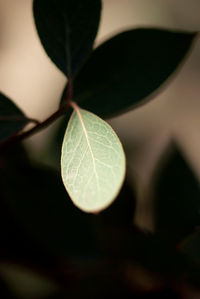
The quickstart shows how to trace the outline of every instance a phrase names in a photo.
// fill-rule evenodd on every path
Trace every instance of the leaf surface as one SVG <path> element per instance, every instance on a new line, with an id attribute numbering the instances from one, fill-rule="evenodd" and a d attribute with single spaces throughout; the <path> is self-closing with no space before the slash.
<path id="1" fill-rule="evenodd" d="M 6 96 L 4 94 L 0 93 L 0 142 L 6 139 L 19 131 L 24 128 L 25 125 L 29 123 L 30 120 L 26 118 L 26 117 L 22 111 Z"/>
<path id="2" fill-rule="evenodd" d="M 188 162 L 177 145 L 173 144 L 171 151 L 159 165 L 158 169 L 155 172 L 155 179 L 154 184 L 155 192 L 155 197 L 153 202 L 155 221 L 155 230 L 161 234 L 167 236 L 168 239 L 174 242 L 180 241 L 193 231 L 195 227 L 200 225 L 200 216 L 199 212 L 200 208 L 200 185 L 198 180 Z"/>
<path id="3" fill-rule="evenodd" d="M 69 72 L 73 75 L 83 62 L 90 52 L 96 35 L 100 19 L 101 5 L 101 1 L 99 0 L 43 0 L 33 0 L 33 10 L 35 23 L 42 44 L 47 54 L 60 70 L 66 75 L 70 75 Z"/>
<path id="4" fill-rule="evenodd" d="M 99 212 L 111 204 L 117 195 L 124 179 L 125 173 L 125 157 L 121 143 L 113 130 L 107 123 L 92 113 L 75 106 L 75 109 L 70 119 L 64 138 L 62 147 L 61 164 L 63 182 L 74 204 L 82 210 L 86 212 Z"/>
<path id="5" fill-rule="evenodd" d="M 123 32 L 106 41 L 93 52 L 76 77 L 74 81 L 74 100 L 81 105 L 81 107 L 99 115 L 101 117 L 107 117 L 121 113 L 144 103 L 144 99 L 150 95 L 174 72 L 188 52 L 195 36 L 193 33 L 187 33 L 148 28 L 136 29 Z"/>

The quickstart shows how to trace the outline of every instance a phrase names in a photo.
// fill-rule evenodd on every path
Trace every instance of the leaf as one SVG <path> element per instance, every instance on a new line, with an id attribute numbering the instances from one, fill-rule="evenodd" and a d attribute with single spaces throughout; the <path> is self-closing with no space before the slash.
<path id="1" fill-rule="evenodd" d="M 189 278 L 190 282 L 198 287 L 200 282 L 200 234 L 199 227 L 198 229 L 194 231 L 183 240 L 179 245 L 179 249 L 183 257 L 184 257 L 187 262 L 187 274 Z"/>
<path id="2" fill-rule="evenodd" d="M 27 119 L 23 112 L 8 98 L 4 95 L 5 94 L 0 93 L 0 141 L 2 141 L 6 139 L 14 134 L 18 132 L 26 126 L 30 121 L 31 120 Z"/>
<path id="3" fill-rule="evenodd" d="M 154 187 L 155 189 L 154 209 L 155 217 L 155 227 L 157 231 L 166 236 L 173 241 L 179 242 L 197 226 L 200 225 L 200 216 L 199 212 L 200 208 L 200 185 L 192 170 L 189 166 L 186 160 L 185 160 L 177 146 L 173 146 L 171 154 L 166 158 L 164 163 L 161 163 L 159 169 L 156 173 L 156 178 Z"/>
<path id="4" fill-rule="evenodd" d="M 59 172 L 54 171 L 50 168 L 34 166 L 33 163 L 30 163 L 23 148 L 11 147 L 0 153 L 0 203 L 5 202 L 11 216 L 25 229 L 29 238 L 34 242 L 41 246 L 45 250 L 45 255 L 52 254 L 59 258 L 66 258 L 70 256 L 89 257 L 96 254 L 96 243 L 94 229 L 93 215 L 83 213 L 74 206 L 67 194 L 62 182 Z M 6 239 L 8 239 L 8 234 L 5 234 Z M 5 222 L 2 218 L 2 213 L 0 219 Z"/>
<path id="5" fill-rule="evenodd" d="M 128 179 L 127 181 L 126 179 L 120 192 L 113 204 L 108 208 L 96 216 L 96 221 L 99 221 L 101 227 L 105 228 L 112 227 L 117 228 L 127 227 L 131 225 L 132 227 L 134 212 L 135 214 L 136 197 L 136 193 L 133 186 L 129 184 Z"/>
<path id="6" fill-rule="evenodd" d="M 30 199 L 33 194 L 32 191 L 38 189 L 32 184 L 32 190 L 30 188 L 32 180 L 26 171 L 26 167 L 29 162 L 26 151 L 24 149 L 21 144 L 17 144 L 0 151 L 0 226 L 1 244 L 0 248 L 1 256 L 5 251 L 5 256 L 12 260 L 14 252 L 14 260 L 17 256 L 18 261 L 22 258 L 24 262 L 27 259 L 38 262 L 41 256 L 41 261 L 45 263 L 48 253 L 33 240 L 32 235 L 27 230 L 28 221 L 22 225 L 20 216 L 28 211 L 19 210 L 21 206 L 20 202 L 27 189 L 26 204 L 28 205 Z M 10 205 L 10 201 L 12 201 L 16 202 L 16 209 L 13 210 Z M 38 190 L 38 198 L 40 198 L 40 191 Z M 22 176 L 23 171 L 26 173 Z M 18 193 L 19 189 L 21 192 Z"/>
<path id="7" fill-rule="evenodd" d="M 151 29 L 150 28 L 132 30 L 121 33 L 115 36 L 98 47 L 91 55 L 78 74 L 74 81 L 74 101 L 78 102 L 82 108 L 87 109 L 97 114 L 102 117 L 108 117 L 144 103 L 144 99 L 150 95 L 174 72 L 189 50 L 196 34 L 169 31 L 158 29 Z"/>
<path id="8" fill-rule="evenodd" d="M 104 121 L 95 115 L 85 110 L 81 109 L 74 104 L 74 111 L 71 117 L 63 140 L 61 160 L 62 178 L 65 186 L 74 204 L 82 210 L 86 212 L 98 212 L 109 206 L 113 201 L 117 195 L 124 179 L 125 171 L 125 156 L 120 141 L 110 126 Z"/>
<path id="9" fill-rule="evenodd" d="M 66 75 L 73 75 L 81 65 L 90 52 L 96 35 L 100 19 L 101 5 L 101 0 L 48 0 L 50 1 L 42 0 L 33 0 L 33 9 L 35 22 L 38 33 L 43 46 L 47 54 L 60 70 Z"/>
<path id="10" fill-rule="evenodd" d="M 182 243 L 180 247 L 182 253 L 187 257 L 196 263 L 198 263 L 199 269 L 200 271 L 200 231 L 198 230 L 196 231 L 195 231 L 186 238 Z"/>

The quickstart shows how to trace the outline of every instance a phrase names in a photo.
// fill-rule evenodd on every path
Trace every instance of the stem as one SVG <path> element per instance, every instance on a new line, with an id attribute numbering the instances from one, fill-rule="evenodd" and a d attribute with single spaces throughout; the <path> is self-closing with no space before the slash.
<path id="1" fill-rule="evenodd" d="M 66 96 L 63 101 L 64 106 L 66 104 L 70 104 L 68 103 L 72 101 L 71 100 L 73 97 L 73 82 L 71 78 L 69 78 L 67 85 L 67 89 Z"/>
<path id="2" fill-rule="evenodd" d="M 11 137 L 0 143 L 0 149 L 11 144 L 21 141 L 29 137 L 43 129 L 47 127 L 51 124 L 61 116 L 65 114 L 69 107 L 69 105 L 65 105 L 55 112 L 49 117 L 47 119 L 40 123 L 37 123 L 36 126 L 35 126 L 27 131 L 24 132 L 20 134 L 11 136 Z"/>
<path id="3" fill-rule="evenodd" d="M 29 137 L 43 129 L 47 127 L 55 121 L 60 117 L 65 114 L 70 107 L 71 105 L 70 106 L 72 95 L 72 80 L 69 79 L 68 86 L 65 99 L 64 100 L 64 104 L 55 112 L 45 120 L 42 122 L 38 122 L 37 120 L 33 119 L 29 119 L 30 121 L 35 123 L 36 125 L 32 128 L 26 131 L 19 134 L 15 134 L 10 137 L 4 141 L 0 143 L 0 149 L 4 148 L 13 144 L 21 141 Z"/>
<path id="4" fill-rule="evenodd" d="M 75 104 L 77 103 L 73 101 L 69 101 L 69 105 L 76 111 L 80 109 L 79 108 L 77 104 Z"/>

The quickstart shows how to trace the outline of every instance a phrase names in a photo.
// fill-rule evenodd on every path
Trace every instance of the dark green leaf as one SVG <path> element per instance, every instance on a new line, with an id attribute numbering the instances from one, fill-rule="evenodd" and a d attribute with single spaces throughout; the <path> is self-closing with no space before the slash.
<path id="1" fill-rule="evenodd" d="M 198 263 L 199 269 L 200 271 L 200 233 L 199 229 L 188 236 L 182 243 L 180 247 L 180 248 L 184 255 L 191 259 L 194 262 Z"/>
<path id="2" fill-rule="evenodd" d="M 103 229 L 100 233 L 101 243 L 102 249 L 105 255 L 110 258 L 115 258 L 128 261 L 129 265 L 136 263 L 141 265 L 147 269 L 164 275 L 177 276 L 182 272 L 184 265 L 182 257 L 165 239 L 153 234 L 140 231 L 132 225 L 122 226 L 107 226 L 103 223 L 102 227 Z M 101 214 L 98 216 L 101 217 Z"/>
<path id="3" fill-rule="evenodd" d="M 86 63 L 76 77 L 74 83 L 74 100 L 81 104 L 80 106 L 93 112 L 102 117 L 106 117 L 118 113 L 131 107 L 143 103 L 144 99 L 157 89 L 175 70 L 182 60 L 188 51 L 194 38 L 195 34 L 168 31 L 156 29 L 137 29 L 121 33 L 104 43 L 93 52 Z"/>
<path id="4" fill-rule="evenodd" d="M 199 287 L 200 279 L 200 232 L 198 228 L 197 230 L 193 231 L 190 235 L 185 238 L 185 240 L 180 243 L 179 246 L 180 251 L 187 262 L 187 274 L 189 279 L 191 283 Z"/>
<path id="5" fill-rule="evenodd" d="M 41 262 L 45 264 L 50 257 L 47 251 L 45 252 L 43 247 L 31 236 L 30 231 L 27 231 L 27 227 L 23 223 L 20 218 L 15 211 L 11 208 L 10 201 L 14 197 L 16 201 L 20 200 L 19 193 L 15 193 L 16 190 L 15 187 L 18 183 L 21 185 L 23 184 L 23 178 L 21 175 L 22 170 L 27 168 L 26 167 L 29 161 L 25 150 L 19 144 L 0 151 L 0 234 L 1 238 L 0 247 L 0 255 L 1 259 L 5 257 L 9 259 L 12 263 L 12 257 L 15 261 L 21 259 L 24 261 L 28 260 L 32 263 L 36 264 Z M 52 263 L 52 255 L 50 260 Z"/>
<path id="6" fill-rule="evenodd" d="M 42 0 L 34 0 L 33 4 L 34 16 L 35 22 L 40 39 L 45 50 L 48 55 L 61 71 L 67 75 L 74 74 L 81 65 L 92 49 L 93 42 L 96 35 L 100 18 L 101 4 L 101 0 L 48 0 L 50 1 Z"/>
<path id="7" fill-rule="evenodd" d="M 73 205 L 65 190 L 61 180 L 60 174 L 55 172 L 50 169 L 41 168 L 32 166 L 27 163 L 20 167 L 14 160 L 12 164 L 3 161 L 4 166 L 0 172 L 0 196 L 7 204 L 15 217 L 18 221 L 32 236 L 33 240 L 37 240 L 49 253 L 64 257 L 70 255 L 77 256 L 88 256 L 94 253 L 95 245 L 93 233 L 94 227 L 92 224 L 92 216 L 81 212 Z"/>
<path id="8" fill-rule="evenodd" d="M 98 214 L 96 217 L 101 223 L 102 227 L 127 227 L 133 224 L 133 218 L 135 210 L 135 194 L 133 186 L 130 186 L 130 185 L 127 180 L 126 180 L 118 196 L 112 205 L 105 210 Z"/>
<path id="9" fill-rule="evenodd" d="M 11 136 L 19 131 L 24 128 L 24 126 L 30 121 L 25 116 L 21 110 L 8 98 L 4 95 L 5 94 L 0 93 L 0 141 L 2 141 Z"/>
<path id="10" fill-rule="evenodd" d="M 194 227 L 200 224 L 200 186 L 193 172 L 179 151 L 175 148 L 162 165 L 156 175 L 154 208 L 155 214 L 155 221 L 156 231 L 164 234 L 168 239 L 176 242 L 182 240 L 186 235 L 192 231 Z"/>

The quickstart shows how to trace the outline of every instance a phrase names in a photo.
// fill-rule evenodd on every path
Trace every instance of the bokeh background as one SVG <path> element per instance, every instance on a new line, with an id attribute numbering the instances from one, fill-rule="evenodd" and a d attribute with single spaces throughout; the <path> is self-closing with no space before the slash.
<path id="1" fill-rule="evenodd" d="M 186 158 L 195 170 L 196 175 L 200 178 L 200 140 L 199 136 L 200 128 L 200 120 L 199 116 L 200 106 L 200 40 L 197 39 L 185 62 L 173 78 L 162 88 L 158 92 L 153 100 L 141 107 L 115 118 L 109 120 L 128 150 L 128 170 L 132 175 L 134 182 L 137 181 L 140 200 L 137 205 L 137 213 L 135 222 L 142 227 L 149 230 L 153 230 L 151 211 L 144 194 L 148 188 L 151 174 L 159 157 L 171 138 L 175 138 L 181 146 Z M 0 90 L 13 99 L 28 116 L 42 120 L 46 118 L 57 109 L 61 94 L 66 83 L 66 79 L 47 56 L 39 41 L 33 19 L 32 10 L 32 0 L 0 0 Z M 118 32 L 129 28 L 144 27 L 157 27 L 191 31 L 200 31 L 200 1 L 194 0 L 103 0 L 102 18 L 95 46 Z M 33 159 L 40 161 L 43 157 L 44 148 L 49 137 L 55 130 L 56 124 L 30 138 L 24 143 Z"/>

